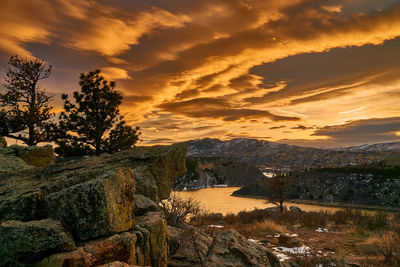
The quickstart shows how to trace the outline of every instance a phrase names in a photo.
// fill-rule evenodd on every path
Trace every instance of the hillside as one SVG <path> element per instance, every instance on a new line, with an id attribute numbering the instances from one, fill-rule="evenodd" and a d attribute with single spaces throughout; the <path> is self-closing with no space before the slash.
<path id="1" fill-rule="evenodd" d="M 335 168 L 325 168 L 308 170 L 303 172 L 294 172 L 290 174 L 290 178 L 285 195 L 287 199 L 300 199 L 317 201 L 322 202 L 342 202 L 367 205 L 373 205 L 395 207 L 400 207 L 400 166 L 393 167 L 374 165 L 369 166 L 362 166 Z M 273 193 L 266 183 L 260 182 L 245 186 L 233 193 L 233 195 L 240 196 L 253 196 L 268 197 Z"/>
<path id="2" fill-rule="evenodd" d="M 358 146 L 354 146 L 342 148 L 337 148 L 332 150 L 352 151 L 378 151 L 400 151 L 400 142 L 392 142 L 390 143 L 381 143 L 369 145 L 369 144 L 362 145 Z"/>
<path id="3" fill-rule="evenodd" d="M 398 164 L 400 160 L 400 150 L 395 149 L 397 142 L 390 145 L 386 145 L 382 144 L 365 147 L 342 149 L 321 149 L 309 147 L 303 147 L 259 140 L 241 138 L 228 141 L 222 141 L 218 139 L 205 139 L 185 142 L 188 146 L 188 157 L 219 157 L 232 159 L 243 162 L 247 162 L 261 168 L 267 168 L 290 170 L 298 170 L 310 168 L 327 167 L 336 167 L 352 165 L 369 164 L 374 162 L 386 160 L 388 164 Z"/>

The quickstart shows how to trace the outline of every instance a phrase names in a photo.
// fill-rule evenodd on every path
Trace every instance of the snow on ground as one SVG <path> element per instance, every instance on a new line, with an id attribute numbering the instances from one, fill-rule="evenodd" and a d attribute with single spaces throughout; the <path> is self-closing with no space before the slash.
<path id="1" fill-rule="evenodd" d="M 294 234 L 286 233 L 286 236 L 295 237 L 299 236 L 297 235 L 299 234 Z"/>
<path id="2" fill-rule="evenodd" d="M 295 254 L 306 254 L 310 252 L 311 250 L 311 248 L 303 245 L 304 246 L 298 247 L 291 247 L 293 248 L 285 247 L 277 247 L 273 249 L 275 250 L 279 250 L 286 253 Z"/>
<path id="3" fill-rule="evenodd" d="M 311 248 L 303 245 L 304 246 L 298 247 L 294 247 L 290 248 L 286 247 L 273 247 L 274 254 L 278 257 L 280 261 L 284 261 L 290 259 L 290 257 L 284 253 L 286 253 L 296 255 L 298 255 L 307 254 L 311 252 Z"/>
<path id="4" fill-rule="evenodd" d="M 221 225 L 208 225 L 205 227 L 214 228 L 220 228 L 220 229 L 225 227 Z"/>
<path id="5" fill-rule="evenodd" d="M 329 228 L 322 228 L 318 227 L 320 228 L 316 229 L 316 232 L 328 232 L 329 230 Z"/>

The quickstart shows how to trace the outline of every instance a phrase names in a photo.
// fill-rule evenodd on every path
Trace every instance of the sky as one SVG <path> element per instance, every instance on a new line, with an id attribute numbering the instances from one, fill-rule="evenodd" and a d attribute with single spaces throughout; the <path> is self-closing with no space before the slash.
<path id="1" fill-rule="evenodd" d="M 11 55 L 40 58 L 54 67 L 51 76 L 40 84 L 52 97 L 56 113 L 62 110 L 61 94 L 79 90 L 78 79 L 80 73 L 100 69 L 106 78 L 115 81 L 124 98 L 121 110 L 130 126 L 141 126 L 141 144 L 164 144 L 208 137 L 226 140 L 234 138 L 252 138 L 315 147 L 336 147 L 400 141 L 400 0 L 394 0 L 267 0 L 93 0 L 0 0 L 0 65 L 5 66 Z M 4 77 L 5 69 L 0 68 L 0 77 Z"/>

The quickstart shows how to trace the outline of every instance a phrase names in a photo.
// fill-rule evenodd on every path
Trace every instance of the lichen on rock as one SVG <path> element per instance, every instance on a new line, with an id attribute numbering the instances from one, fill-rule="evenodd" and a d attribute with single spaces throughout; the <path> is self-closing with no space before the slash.
<path id="1" fill-rule="evenodd" d="M 39 258 L 42 256 L 55 251 L 70 251 L 75 249 L 75 243 L 72 237 L 63 227 L 60 222 L 50 219 L 25 222 L 11 220 L 2 222 L 0 228 L 0 243 L 3 247 L 2 249 L 8 253 L 9 260 L 22 259 L 22 260 L 27 259 L 33 260 Z"/>
<path id="2" fill-rule="evenodd" d="M 97 178 L 69 187 L 57 192 L 48 195 L 49 208 L 51 211 L 51 216 L 60 220 L 67 224 L 74 236 L 80 240 L 86 240 L 115 233 L 126 231 L 132 228 L 134 221 L 134 214 L 133 216 L 135 184 L 132 170 L 124 168 L 109 170 Z"/>
<path id="3" fill-rule="evenodd" d="M 55 156 L 53 148 L 51 145 L 39 146 L 29 146 L 11 145 L 11 146 L 0 148 L 0 154 L 4 154 L 18 157 L 25 161 L 28 165 L 38 167 L 44 167 L 53 164 L 55 160 Z"/>

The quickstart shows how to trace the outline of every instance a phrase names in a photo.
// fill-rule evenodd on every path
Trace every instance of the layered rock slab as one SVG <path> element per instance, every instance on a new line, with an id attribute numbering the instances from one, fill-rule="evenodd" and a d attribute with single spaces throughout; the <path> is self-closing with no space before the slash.
<path id="1" fill-rule="evenodd" d="M 16 256 L 20 259 L 28 259 L 32 260 L 41 256 L 57 251 L 70 251 L 75 249 L 75 243 L 71 235 L 63 227 L 60 222 L 50 219 L 26 222 L 14 221 L 6 221 L 1 223 L 0 228 L 0 243 L 2 246 L 2 250 L 6 252 L 7 255 L 3 257 L 9 257 L 9 260 L 13 260 Z"/>

